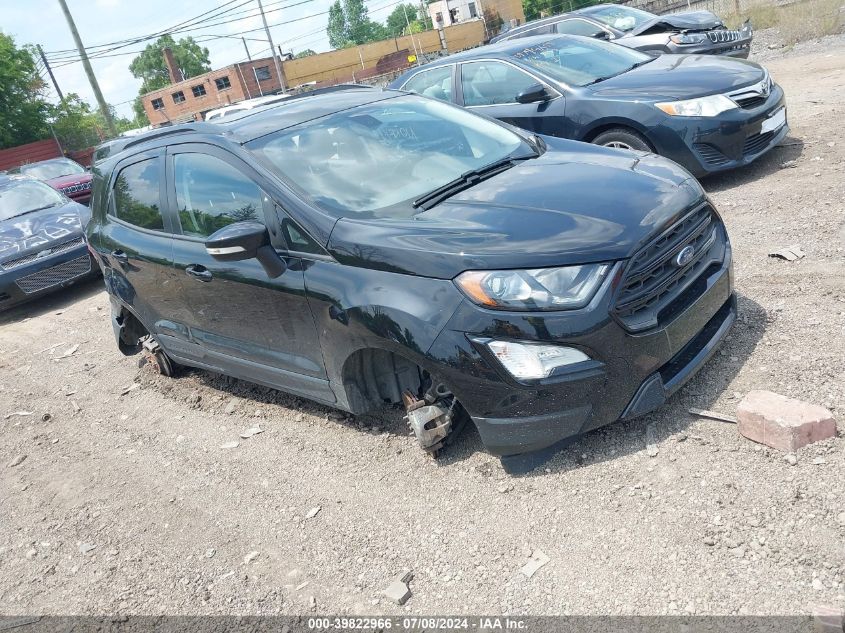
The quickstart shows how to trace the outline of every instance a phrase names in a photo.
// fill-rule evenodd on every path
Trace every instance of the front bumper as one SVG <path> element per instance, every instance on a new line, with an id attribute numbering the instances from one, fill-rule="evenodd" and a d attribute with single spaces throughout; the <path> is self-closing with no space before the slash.
<path id="1" fill-rule="evenodd" d="M 790 132 L 787 119 L 778 129 L 763 131 L 765 122 L 782 110 L 786 115 L 786 105 L 783 90 L 775 83 L 767 100 L 755 107 L 734 109 L 715 117 L 678 117 L 666 116 L 661 123 L 650 130 L 649 136 L 659 153 L 678 162 L 698 177 L 737 168 L 751 163 L 775 147 Z"/>
<path id="2" fill-rule="evenodd" d="M 56 254 L 38 259 L 32 262 L 9 269 L 0 269 L 0 311 L 4 310 L 62 289 L 79 282 L 99 276 L 99 267 L 90 254 L 84 242 L 81 246 Z"/>
<path id="3" fill-rule="evenodd" d="M 448 367 L 443 377 L 472 418 L 487 449 L 496 455 L 509 456 L 530 453 L 553 447 L 583 433 L 618 420 L 640 416 L 660 406 L 701 368 L 730 330 L 736 318 L 736 301 L 733 291 L 731 248 L 726 241 L 722 260 L 711 266 L 696 280 L 696 299 L 685 303 L 683 309 L 673 310 L 670 320 L 644 332 L 633 333 L 611 315 L 614 295 L 611 278 L 588 307 L 571 313 L 526 314 L 493 312 L 462 304 L 428 353 Z M 570 374 L 562 374 L 533 385 L 517 384 L 481 347 L 469 341 L 479 334 L 485 337 L 547 342 L 571 346 L 586 352 L 595 362 Z"/>

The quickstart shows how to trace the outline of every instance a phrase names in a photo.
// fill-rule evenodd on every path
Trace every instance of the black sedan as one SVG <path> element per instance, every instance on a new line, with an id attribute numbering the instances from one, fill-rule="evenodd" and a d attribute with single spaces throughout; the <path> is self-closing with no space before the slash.
<path id="1" fill-rule="evenodd" d="M 90 217 L 90 208 L 72 201 L 42 182 L 28 177 L 0 175 L 0 311 L 25 301 L 97 275 L 99 270 L 92 262 L 83 234 L 84 227 Z"/>
<path id="2" fill-rule="evenodd" d="M 617 148 L 655 152 L 675 160 L 698 177 L 748 164 L 778 144 L 788 132 L 784 92 L 762 67 L 754 62 L 708 55 L 664 55 L 656 58 L 618 45 L 578 36 L 525 38 L 474 49 L 415 69 L 394 81 L 392 87 L 451 102 L 540 134 L 579 140 Z"/>
<path id="3" fill-rule="evenodd" d="M 491 43 L 538 35 L 563 34 L 578 35 L 608 40 L 632 48 L 654 54 L 716 54 L 748 58 L 753 37 L 752 25 L 747 21 L 739 30 L 729 30 L 719 17 L 708 11 L 692 11 L 659 16 L 636 8 L 615 4 L 600 4 L 568 13 L 533 21 L 510 30 L 493 38 Z"/>

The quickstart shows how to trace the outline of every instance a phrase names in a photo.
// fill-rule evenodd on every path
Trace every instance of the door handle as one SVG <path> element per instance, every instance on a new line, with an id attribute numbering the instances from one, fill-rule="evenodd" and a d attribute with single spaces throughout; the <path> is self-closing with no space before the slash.
<path id="1" fill-rule="evenodd" d="M 202 282 L 208 282 L 212 281 L 213 277 L 212 273 L 208 269 L 201 265 L 197 264 L 193 264 L 185 268 L 185 272 L 190 276 Z"/>
<path id="2" fill-rule="evenodd" d="M 128 255 L 123 251 L 118 249 L 111 252 L 111 256 L 116 260 L 121 263 L 128 263 L 129 259 Z"/>

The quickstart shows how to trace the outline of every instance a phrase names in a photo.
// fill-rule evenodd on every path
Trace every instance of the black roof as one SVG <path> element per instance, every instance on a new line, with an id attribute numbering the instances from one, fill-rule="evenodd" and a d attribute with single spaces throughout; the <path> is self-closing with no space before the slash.
<path id="1" fill-rule="evenodd" d="M 281 101 L 236 113 L 214 122 L 193 122 L 158 128 L 135 136 L 112 139 L 97 148 L 98 159 L 112 158 L 125 150 L 143 145 L 164 137 L 188 133 L 222 136 L 242 144 L 270 133 L 354 107 L 398 96 L 402 93 L 374 88 L 367 86 L 345 85 L 300 94 Z"/>

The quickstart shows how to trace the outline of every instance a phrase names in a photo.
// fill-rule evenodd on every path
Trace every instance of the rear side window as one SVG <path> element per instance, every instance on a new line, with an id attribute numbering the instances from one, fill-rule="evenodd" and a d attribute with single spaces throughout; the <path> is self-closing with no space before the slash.
<path id="1" fill-rule="evenodd" d="M 570 19 L 557 23 L 557 33 L 585 36 L 588 37 L 595 37 L 607 33 L 604 29 L 592 23 L 578 19 Z"/>
<path id="2" fill-rule="evenodd" d="M 121 170 L 116 180 L 114 188 L 114 213 L 117 218 L 138 227 L 158 231 L 164 231 L 162 214 L 160 208 L 159 167 L 158 159 L 154 158 L 142 161 L 128 166 Z"/>
<path id="3" fill-rule="evenodd" d="M 516 103 L 516 99 L 519 94 L 528 88 L 539 83 L 537 79 L 518 69 L 508 64 L 484 61 L 463 63 L 461 72 L 464 106 L 477 106 Z"/>
<path id="4" fill-rule="evenodd" d="M 213 156 L 197 153 L 186 153 L 174 155 L 176 197 L 179 218 L 183 234 L 198 237 L 207 237 L 226 225 L 247 220 L 265 223 L 263 211 L 263 193 L 257 184 L 234 167 L 222 160 Z"/>
<path id="5" fill-rule="evenodd" d="M 416 75 L 403 85 L 404 90 L 445 101 L 451 101 L 452 77 L 452 65 L 421 72 Z"/>

